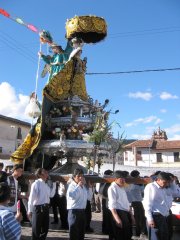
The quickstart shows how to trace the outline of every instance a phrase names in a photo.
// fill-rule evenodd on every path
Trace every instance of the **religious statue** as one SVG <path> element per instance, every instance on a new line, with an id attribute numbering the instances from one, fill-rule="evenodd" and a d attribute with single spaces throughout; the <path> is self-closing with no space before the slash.
<path id="1" fill-rule="evenodd" d="M 25 161 L 33 161 L 33 159 L 38 162 L 40 157 L 43 162 L 46 155 L 39 150 L 39 146 L 42 145 L 42 141 L 52 141 L 57 142 L 59 137 L 59 146 L 62 145 L 62 139 L 75 141 L 83 141 L 83 134 L 88 134 L 92 132 L 96 121 L 96 114 L 91 112 L 94 107 L 92 101 L 89 97 L 86 90 L 85 78 L 87 58 L 81 59 L 83 44 L 96 43 L 104 39 L 107 34 L 107 26 L 105 20 L 101 17 L 91 16 L 77 16 L 66 21 L 66 30 L 67 46 L 64 51 L 61 46 L 55 43 L 49 33 L 50 32 L 43 31 L 40 35 L 40 41 L 47 42 L 53 50 L 53 56 L 45 56 L 42 52 L 38 53 L 49 66 L 50 75 L 49 76 L 48 81 L 43 90 L 43 98 L 41 110 L 41 116 L 37 119 L 37 123 L 32 128 L 22 144 L 18 148 L 11 156 L 11 160 L 17 163 L 21 163 Z M 56 156 L 61 152 L 57 147 L 49 158 L 52 163 L 52 159 L 57 159 Z M 48 155 L 50 151 L 51 145 L 49 145 Z M 103 122 L 105 117 L 105 115 L 103 111 Z"/>

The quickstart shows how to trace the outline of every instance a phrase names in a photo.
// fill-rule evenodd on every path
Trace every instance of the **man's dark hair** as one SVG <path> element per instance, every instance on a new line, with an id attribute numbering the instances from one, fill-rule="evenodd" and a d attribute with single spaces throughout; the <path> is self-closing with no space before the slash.
<path id="1" fill-rule="evenodd" d="M 159 170 L 157 171 L 152 175 L 156 175 L 156 176 L 162 171 Z"/>
<path id="2" fill-rule="evenodd" d="M 169 181 L 171 179 L 168 173 L 166 172 L 161 172 L 157 175 L 157 179 L 159 179 Z"/>
<path id="3" fill-rule="evenodd" d="M 104 171 L 104 175 L 112 175 L 113 173 L 113 171 L 109 169 Z"/>
<path id="4" fill-rule="evenodd" d="M 78 168 L 77 167 L 74 171 L 73 176 L 74 177 L 78 175 L 83 175 L 84 173 L 82 169 Z"/>
<path id="5" fill-rule="evenodd" d="M 124 170 L 123 173 L 124 171 L 125 177 L 127 177 L 129 176 L 129 171 Z"/>
<path id="6" fill-rule="evenodd" d="M 117 178 L 126 178 L 127 176 L 126 172 L 124 171 L 117 170 L 116 172 L 115 170 L 114 177 Z"/>
<path id="7" fill-rule="evenodd" d="M 14 165 L 12 171 L 13 169 L 13 173 L 15 170 L 22 169 L 23 169 L 23 164 L 16 164 Z"/>
<path id="8" fill-rule="evenodd" d="M 140 173 L 138 170 L 133 170 L 130 174 L 130 176 L 135 177 L 139 177 Z"/>
<path id="9" fill-rule="evenodd" d="M 0 167 L 4 168 L 2 167 L 4 167 L 4 163 L 2 162 L 0 162 Z"/>
<path id="10" fill-rule="evenodd" d="M 7 183 L 1 182 L 0 185 L 0 203 L 2 203 L 10 199 L 11 190 Z"/>
<path id="11" fill-rule="evenodd" d="M 172 173 L 168 172 L 166 173 L 170 176 L 168 177 L 174 178 L 174 175 Z"/>
<path id="12" fill-rule="evenodd" d="M 42 168 L 38 168 L 35 173 L 35 175 L 37 178 L 41 178 L 39 177 L 43 174 L 41 173 L 46 169 Z"/>

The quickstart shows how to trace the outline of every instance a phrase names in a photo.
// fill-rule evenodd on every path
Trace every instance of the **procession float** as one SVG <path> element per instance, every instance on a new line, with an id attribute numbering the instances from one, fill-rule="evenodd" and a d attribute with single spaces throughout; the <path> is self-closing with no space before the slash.
<path id="1" fill-rule="evenodd" d="M 76 16 L 66 21 L 66 34 L 67 46 L 65 50 L 61 50 L 60 54 L 63 59 L 62 64 L 58 71 L 52 73 L 53 69 L 52 56 L 45 56 L 41 53 L 39 54 L 38 71 L 41 58 L 47 63 L 41 75 L 43 78 L 49 70 L 49 80 L 43 90 L 43 97 L 41 109 L 39 114 L 35 111 L 30 113 L 32 117 L 39 117 L 22 143 L 11 156 L 11 160 L 15 163 L 22 163 L 24 166 L 25 174 L 28 178 L 32 177 L 35 170 L 40 167 L 47 169 L 54 180 L 66 181 L 68 178 L 68 174 L 72 174 L 75 168 L 80 167 L 87 175 L 85 176 L 93 182 L 112 181 L 113 179 L 105 178 L 101 177 L 94 173 L 96 163 L 100 169 L 101 161 L 103 157 L 110 158 L 110 154 L 114 156 L 121 148 L 123 142 L 113 138 L 111 131 L 111 124 L 108 123 L 108 118 L 111 111 L 105 110 L 110 100 L 106 99 L 102 105 L 96 99 L 95 101 L 87 94 L 85 81 L 87 58 L 81 59 L 82 48 L 84 44 L 95 44 L 105 39 L 107 35 L 107 25 L 104 18 L 90 15 L 86 16 Z M 50 33 L 44 30 L 39 31 L 38 28 L 31 24 L 27 24 L 20 18 L 15 19 L 8 13 L 4 10 L 0 9 L 1 14 L 27 27 L 31 30 L 38 33 L 40 37 L 40 51 L 41 49 L 41 44 L 48 44 L 51 48 L 56 47 L 60 47 L 59 44 L 55 43 Z M 77 161 L 85 159 L 86 167 L 79 165 Z M 37 90 L 35 88 L 35 100 Z M 91 169 L 91 174 L 87 174 Z M 36 80 L 36 87 L 37 89 L 37 79 Z"/>

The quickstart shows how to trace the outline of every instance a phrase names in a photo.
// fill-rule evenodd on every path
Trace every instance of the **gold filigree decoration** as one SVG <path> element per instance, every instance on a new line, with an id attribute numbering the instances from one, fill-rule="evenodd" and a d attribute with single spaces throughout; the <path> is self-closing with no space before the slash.
<path id="1" fill-rule="evenodd" d="M 66 25 L 66 35 L 68 39 L 71 38 L 71 35 L 77 32 L 80 33 L 80 32 L 84 33 L 91 32 L 95 32 L 105 34 L 107 33 L 107 27 L 106 23 L 104 19 L 96 16 L 75 16 L 74 18 L 67 20 Z"/>
<path id="2" fill-rule="evenodd" d="M 41 123 L 37 123 L 33 135 L 33 136 L 29 133 L 24 140 L 24 141 L 11 156 L 10 159 L 16 164 L 22 164 L 24 160 L 30 156 L 36 148 L 38 145 L 41 138 Z"/>
<path id="3" fill-rule="evenodd" d="M 74 62 L 73 58 L 72 60 L 67 62 L 63 70 L 61 70 L 58 74 L 54 76 L 46 86 L 44 89 L 44 95 L 54 102 L 68 98 L 68 97 L 77 95 L 78 96 L 83 100 L 87 100 L 87 94 L 86 89 L 84 72 L 80 73 L 76 73 L 74 70 Z"/>

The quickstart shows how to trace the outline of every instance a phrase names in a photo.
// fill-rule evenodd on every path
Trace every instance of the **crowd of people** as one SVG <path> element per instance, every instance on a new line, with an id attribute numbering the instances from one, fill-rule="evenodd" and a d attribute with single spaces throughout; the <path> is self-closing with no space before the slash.
<path id="1" fill-rule="evenodd" d="M 49 177 L 48 172 L 43 168 L 36 169 L 36 180 L 29 180 L 28 185 L 24 184 L 23 173 L 23 166 L 18 164 L 14 166 L 11 173 L 7 173 L 3 170 L 3 163 L 0 163 L 0 239 L 5 240 L 18 240 L 21 236 L 21 226 L 24 221 L 29 221 L 32 228 L 32 240 L 45 240 L 47 236 L 49 228 L 49 210 L 51 210 L 54 218 L 52 224 L 61 224 L 60 228 L 69 230 L 69 240 L 84 240 L 86 232 L 94 232 L 91 226 L 92 210 L 96 213 L 102 212 L 102 232 L 108 235 L 110 240 L 127 240 L 136 239 L 167 240 L 171 240 L 173 233 L 171 208 L 174 197 L 180 197 L 180 190 L 178 178 L 171 173 L 167 172 L 157 172 L 151 176 L 151 182 L 147 184 L 139 184 L 135 182 L 130 184 L 126 184 L 126 178 L 140 178 L 140 172 L 136 170 L 130 172 L 117 170 L 113 173 L 110 169 L 104 172 L 105 176 L 113 176 L 113 183 L 106 182 L 93 184 L 90 182 L 86 182 L 82 169 L 77 168 L 68 182 L 52 182 Z"/>

